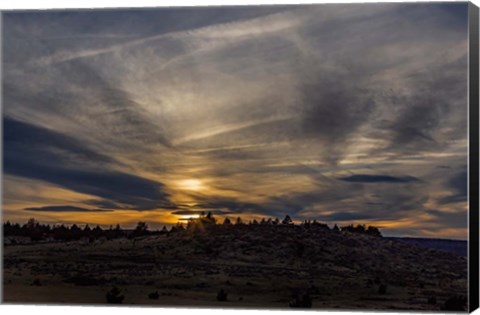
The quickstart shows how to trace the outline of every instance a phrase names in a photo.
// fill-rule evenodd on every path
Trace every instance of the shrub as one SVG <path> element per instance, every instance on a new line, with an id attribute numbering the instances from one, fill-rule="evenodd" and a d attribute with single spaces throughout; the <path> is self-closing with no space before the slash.
<path id="1" fill-rule="evenodd" d="M 153 300 L 157 300 L 159 298 L 159 294 L 158 291 L 154 291 L 156 292 L 152 292 L 148 294 L 148 298 Z"/>
<path id="2" fill-rule="evenodd" d="M 42 286 L 42 284 L 40 280 L 41 279 L 36 278 L 32 283 L 31 285 L 34 286 Z"/>
<path id="3" fill-rule="evenodd" d="M 228 294 L 223 288 L 219 290 L 217 294 L 217 301 L 227 301 Z"/>
<path id="4" fill-rule="evenodd" d="M 444 305 L 443 310 L 456 311 L 464 311 L 465 309 L 466 303 L 467 301 L 466 297 L 462 296 L 454 296 L 446 300 Z"/>
<path id="5" fill-rule="evenodd" d="M 382 294 L 383 295 L 387 293 L 387 285 L 383 284 L 381 284 L 378 289 L 378 294 Z"/>
<path id="6" fill-rule="evenodd" d="M 292 308 L 311 308 L 312 306 L 312 300 L 309 294 L 307 293 L 302 293 L 304 294 L 299 294 L 295 295 L 294 299 L 289 303 L 289 306 Z"/>
<path id="7" fill-rule="evenodd" d="M 431 296 L 433 297 L 429 297 L 427 303 L 433 305 L 435 305 L 437 302 L 437 300 L 435 296 Z"/>
<path id="8" fill-rule="evenodd" d="M 108 293 L 107 291 L 106 297 L 107 303 L 114 304 L 120 304 L 122 303 L 124 299 L 124 295 L 122 295 L 120 290 L 116 287 L 113 287 Z"/>

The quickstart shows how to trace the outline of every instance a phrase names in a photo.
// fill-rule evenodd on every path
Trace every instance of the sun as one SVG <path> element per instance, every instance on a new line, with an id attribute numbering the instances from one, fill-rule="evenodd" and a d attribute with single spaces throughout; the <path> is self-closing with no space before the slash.
<path id="1" fill-rule="evenodd" d="M 200 180 L 196 179 L 187 179 L 183 180 L 179 180 L 178 184 L 181 189 L 194 191 L 198 191 L 203 189 L 204 187 L 203 183 Z"/>
<path id="2" fill-rule="evenodd" d="M 182 215 L 180 218 L 181 221 L 187 221 L 193 219 L 197 219 L 201 216 L 197 214 L 192 214 L 194 215 Z"/>

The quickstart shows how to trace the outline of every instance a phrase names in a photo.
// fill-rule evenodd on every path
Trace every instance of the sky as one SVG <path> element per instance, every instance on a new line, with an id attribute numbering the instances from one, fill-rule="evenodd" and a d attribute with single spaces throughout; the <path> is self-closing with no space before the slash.
<path id="1" fill-rule="evenodd" d="M 208 211 L 222 217 L 249 219 L 290 215 L 297 222 L 309 219 L 340 225 L 358 223 L 379 226 L 386 235 L 467 239 L 467 159 L 468 155 L 467 98 L 468 48 L 467 3 L 405 4 L 337 4 L 282 6 L 215 7 L 64 11 L 12 11 L 3 13 L 3 221 L 25 222 L 31 216 L 42 222 L 133 226 L 143 220 L 155 228 Z"/>

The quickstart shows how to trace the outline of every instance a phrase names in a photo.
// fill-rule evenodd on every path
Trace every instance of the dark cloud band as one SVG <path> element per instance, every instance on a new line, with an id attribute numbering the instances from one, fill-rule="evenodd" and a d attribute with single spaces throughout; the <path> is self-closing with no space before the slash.
<path id="1" fill-rule="evenodd" d="M 107 169 L 114 163 L 113 159 L 97 153 L 81 144 L 77 141 L 67 136 L 6 117 L 4 121 L 4 172 L 8 174 L 45 181 L 78 192 L 100 197 L 118 204 L 120 208 L 125 208 L 137 210 L 148 210 L 160 208 L 173 208 L 169 200 L 169 196 L 164 190 L 163 184 L 137 176 Z"/>
<path id="2" fill-rule="evenodd" d="M 399 177 L 387 175 L 376 175 L 356 174 L 358 175 L 353 175 L 346 177 L 342 177 L 338 179 L 348 182 L 363 183 L 404 183 L 417 182 L 418 180 L 417 178 L 410 176 L 405 176 Z"/>
<path id="3" fill-rule="evenodd" d="M 89 209 L 80 207 L 64 205 L 65 206 L 53 206 L 35 207 L 25 208 L 24 210 L 28 211 L 41 212 L 85 212 L 89 213 L 100 212 L 110 212 L 113 210 L 99 209 Z"/>

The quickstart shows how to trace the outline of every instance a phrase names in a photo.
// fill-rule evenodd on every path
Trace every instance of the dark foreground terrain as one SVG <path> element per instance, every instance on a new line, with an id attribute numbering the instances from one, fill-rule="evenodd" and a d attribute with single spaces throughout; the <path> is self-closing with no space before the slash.
<path id="1" fill-rule="evenodd" d="M 180 306 L 259 308 L 311 307 L 316 308 L 431 310 L 466 308 L 464 297 L 467 291 L 467 259 L 457 254 L 419 247 L 415 245 L 381 237 L 322 228 L 288 225 L 269 226 L 241 225 L 219 225 L 206 229 L 184 230 L 169 233 L 132 238 L 85 240 L 4 245 L 4 303 L 39 303 L 98 304 L 111 303 Z"/>

